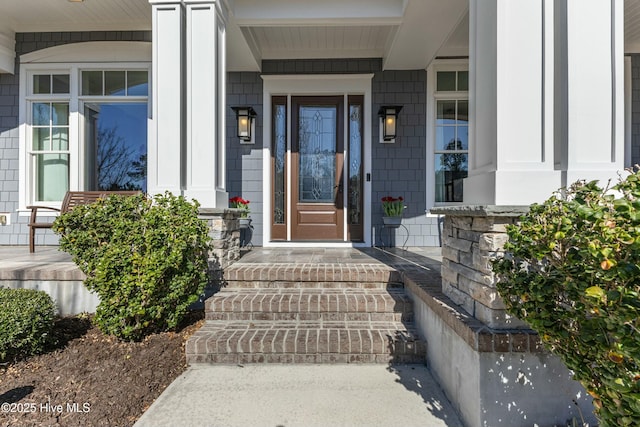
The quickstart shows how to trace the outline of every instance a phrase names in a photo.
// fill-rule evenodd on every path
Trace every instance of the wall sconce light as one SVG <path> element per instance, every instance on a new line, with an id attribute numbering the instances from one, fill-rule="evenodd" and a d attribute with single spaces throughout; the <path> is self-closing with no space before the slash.
<path id="1" fill-rule="evenodd" d="M 383 143 L 394 143 L 397 133 L 397 120 L 399 112 L 402 110 L 403 106 L 383 106 L 379 108 L 378 114 L 380 117 L 381 130 L 381 134 L 382 138 L 380 142 Z"/>
<path id="2" fill-rule="evenodd" d="M 254 120 L 257 115 L 255 111 L 252 107 L 248 106 L 241 106 L 239 107 L 232 107 L 236 114 L 237 122 L 237 136 L 240 140 L 242 144 L 248 144 L 253 143 L 252 134 Z"/>

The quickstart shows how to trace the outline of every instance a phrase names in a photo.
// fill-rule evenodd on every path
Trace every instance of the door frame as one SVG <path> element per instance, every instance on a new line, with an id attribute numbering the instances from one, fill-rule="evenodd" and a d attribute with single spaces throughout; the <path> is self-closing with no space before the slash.
<path id="1" fill-rule="evenodd" d="M 263 129 L 263 246 L 268 247 L 370 247 L 372 243 L 371 220 L 371 180 L 363 179 L 363 212 L 364 242 L 348 242 L 346 227 L 344 233 L 344 240 L 340 242 L 298 242 L 291 241 L 291 221 L 287 221 L 287 241 L 271 241 L 272 204 L 271 159 L 272 135 L 271 129 L 272 117 L 272 96 L 287 96 L 287 124 L 291 124 L 291 96 L 344 96 L 344 105 L 348 105 L 348 95 L 363 95 L 363 172 L 365 178 L 371 175 L 372 143 L 371 137 L 372 121 L 372 79 L 374 74 L 338 74 L 334 75 L 263 75 Z M 287 163 L 291 165 L 291 131 L 287 135 Z M 286 184 L 288 193 L 291 194 L 291 181 L 289 177 Z M 287 202 L 287 219 L 292 211 L 290 202 Z M 344 126 L 344 140 L 347 141 L 348 129 Z M 343 218 L 346 226 L 347 220 L 347 211 L 345 208 Z M 344 108 L 343 115 L 349 109 Z"/>

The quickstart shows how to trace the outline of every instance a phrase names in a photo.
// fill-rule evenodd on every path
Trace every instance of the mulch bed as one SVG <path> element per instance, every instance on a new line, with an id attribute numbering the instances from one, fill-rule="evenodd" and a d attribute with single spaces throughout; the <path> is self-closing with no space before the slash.
<path id="1" fill-rule="evenodd" d="M 203 312 L 196 312 L 191 314 L 184 328 L 177 332 L 155 334 L 138 343 L 122 342 L 117 339 L 103 334 L 85 317 L 74 317 L 61 319 L 56 322 L 54 334 L 58 342 L 55 348 L 45 354 L 32 357 L 22 361 L 0 367 L 0 426 L 84 426 L 132 426 L 135 422 L 171 382 L 187 369 L 184 348 L 185 340 L 202 324 Z"/>

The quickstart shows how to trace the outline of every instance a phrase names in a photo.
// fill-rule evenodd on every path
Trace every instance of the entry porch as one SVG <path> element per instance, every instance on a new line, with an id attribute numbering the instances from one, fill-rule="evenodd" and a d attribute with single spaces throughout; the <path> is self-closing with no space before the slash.
<path id="1" fill-rule="evenodd" d="M 380 249 L 373 248 L 255 248 L 244 252 L 240 259 L 223 270 L 223 280 L 236 283 L 224 288 L 212 298 L 225 292 L 245 294 L 239 301 L 227 300 L 227 307 L 238 307 L 250 323 L 257 323 L 251 318 L 255 297 L 250 296 L 250 290 L 263 294 L 259 297 L 262 307 L 268 295 L 280 290 L 280 283 L 288 279 L 293 289 L 310 288 L 320 291 L 331 290 L 333 281 L 349 281 L 352 288 L 367 288 L 372 282 L 388 283 L 376 290 L 377 296 L 363 299 L 365 306 L 357 316 L 377 314 L 374 306 L 385 299 L 381 290 L 388 289 L 395 309 L 406 301 L 411 305 L 409 318 L 400 313 L 400 322 L 412 323 L 411 332 L 423 344 L 415 347 L 412 354 L 426 364 L 450 400 L 466 426 L 560 425 L 573 418 L 593 422 L 591 400 L 560 360 L 544 351 L 536 333 L 527 329 L 494 329 L 472 316 L 442 292 L 441 263 L 441 248 Z M 30 254 L 27 246 L 0 246 L 0 286 L 31 287 L 46 290 L 57 299 L 77 302 L 70 308 L 76 311 L 92 311 L 76 304 L 83 298 L 82 274 L 68 256 L 51 246 Z M 276 359 L 258 355 L 257 344 L 263 349 L 265 342 L 255 339 L 257 333 L 251 337 L 241 334 L 227 341 L 243 352 L 215 357 L 196 357 L 195 350 L 203 345 L 193 341 L 186 347 L 193 363 L 223 363 L 278 362 Z M 319 337 L 311 347 L 306 342 L 313 328 L 306 328 L 304 338 L 282 341 L 282 349 L 304 345 L 305 356 L 282 356 L 280 363 L 352 363 L 374 362 L 393 363 L 408 358 L 354 357 L 354 353 L 336 358 L 309 355 L 311 349 L 317 350 L 323 345 Z M 225 303 L 218 301 L 217 306 L 212 302 L 207 303 L 209 325 L 193 337 L 207 343 L 207 334 L 213 328 L 226 328 L 232 322 L 223 318 Z M 376 344 L 373 334 L 358 332 L 356 340 L 348 333 L 350 347 L 356 344 L 362 350 Z M 290 316 L 300 304 L 290 297 L 283 296 L 279 301 L 287 300 L 287 310 L 281 315 Z M 359 322 L 374 326 L 385 319 L 363 319 Z M 311 297 L 305 301 L 307 314 L 313 316 L 312 301 Z M 277 333 L 273 333 L 267 343 L 275 349 Z M 271 284 L 268 292 L 255 283 L 265 281 Z M 357 312 L 359 303 L 355 298 L 350 304 Z M 331 346 L 331 332 L 327 332 L 327 346 Z M 257 316 L 269 320 L 264 312 Z M 403 291 L 406 297 L 399 296 L 398 291 Z"/>

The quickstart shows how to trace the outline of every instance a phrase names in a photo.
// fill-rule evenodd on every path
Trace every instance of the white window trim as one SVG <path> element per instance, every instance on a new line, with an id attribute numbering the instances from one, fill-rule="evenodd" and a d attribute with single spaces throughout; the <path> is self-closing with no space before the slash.
<path id="1" fill-rule="evenodd" d="M 81 70 L 95 69 L 106 70 L 134 69 L 147 70 L 149 77 L 149 87 L 151 87 L 151 42 L 85 42 L 58 46 L 29 53 L 21 57 L 19 92 L 19 166 L 18 171 L 19 187 L 18 216 L 28 216 L 30 211 L 25 206 L 32 204 L 59 207 L 60 202 L 32 202 L 33 193 L 27 148 L 30 141 L 28 119 L 28 107 L 32 102 L 40 99 L 53 100 L 57 99 L 69 101 L 69 149 L 70 153 L 69 190 L 77 190 L 82 188 L 84 166 L 80 162 L 84 136 L 84 123 L 80 109 L 85 101 L 115 101 L 119 98 L 127 102 L 134 102 L 146 99 L 148 106 L 148 118 L 151 113 L 151 93 L 146 97 L 79 96 Z M 69 74 L 70 94 L 30 95 L 32 75 L 46 73 Z M 56 216 L 55 212 L 42 211 L 43 216 Z"/>
<path id="2" fill-rule="evenodd" d="M 346 101 L 348 95 L 363 94 L 363 115 L 364 119 L 362 136 L 364 145 L 363 158 L 364 165 L 363 176 L 371 173 L 372 155 L 371 129 L 372 125 L 372 84 L 373 74 L 338 74 L 334 75 L 263 75 L 263 114 L 264 118 L 263 137 L 263 247 L 367 247 L 372 245 L 371 218 L 371 183 L 365 179 L 363 183 L 363 210 L 364 242 L 348 242 L 346 229 L 343 243 L 301 242 L 271 242 L 271 150 L 271 97 L 276 95 L 287 96 L 288 102 L 287 114 L 289 126 L 291 113 L 290 102 L 291 96 L 306 95 L 343 95 Z M 290 140 L 287 140 L 287 161 L 290 161 Z M 287 204 L 287 217 L 290 218 L 291 206 Z M 288 221 L 288 229 L 287 238 L 290 239 L 290 221 Z M 287 192 L 291 191 L 289 179 L 287 185 Z M 344 220 L 346 225 L 347 213 L 345 208 Z M 346 107 L 344 114 L 349 114 Z M 286 133 L 290 139 L 290 132 Z M 345 135 L 347 130 L 345 125 Z"/>
<path id="3" fill-rule="evenodd" d="M 432 62 L 427 69 L 427 94 L 426 122 L 427 126 L 426 139 L 427 148 L 426 163 L 426 197 L 427 205 L 426 207 L 427 217 L 436 217 L 439 215 L 433 215 L 429 213 L 429 209 L 437 206 L 452 205 L 458 205 L 462 203 L 458 202 L 435 202 L 435 177 L 436 173 L 435 168 L 436 114 L 436 102 L 438 99 L 469 100 L 469 92 L 442 92 L 438 93 L 436 90 L 436 76 L 438 71 L 469 71 L 468 59 L 443 59 Z M 472 145 L 471 134 L 469 136 L 469 150 Z"/>

